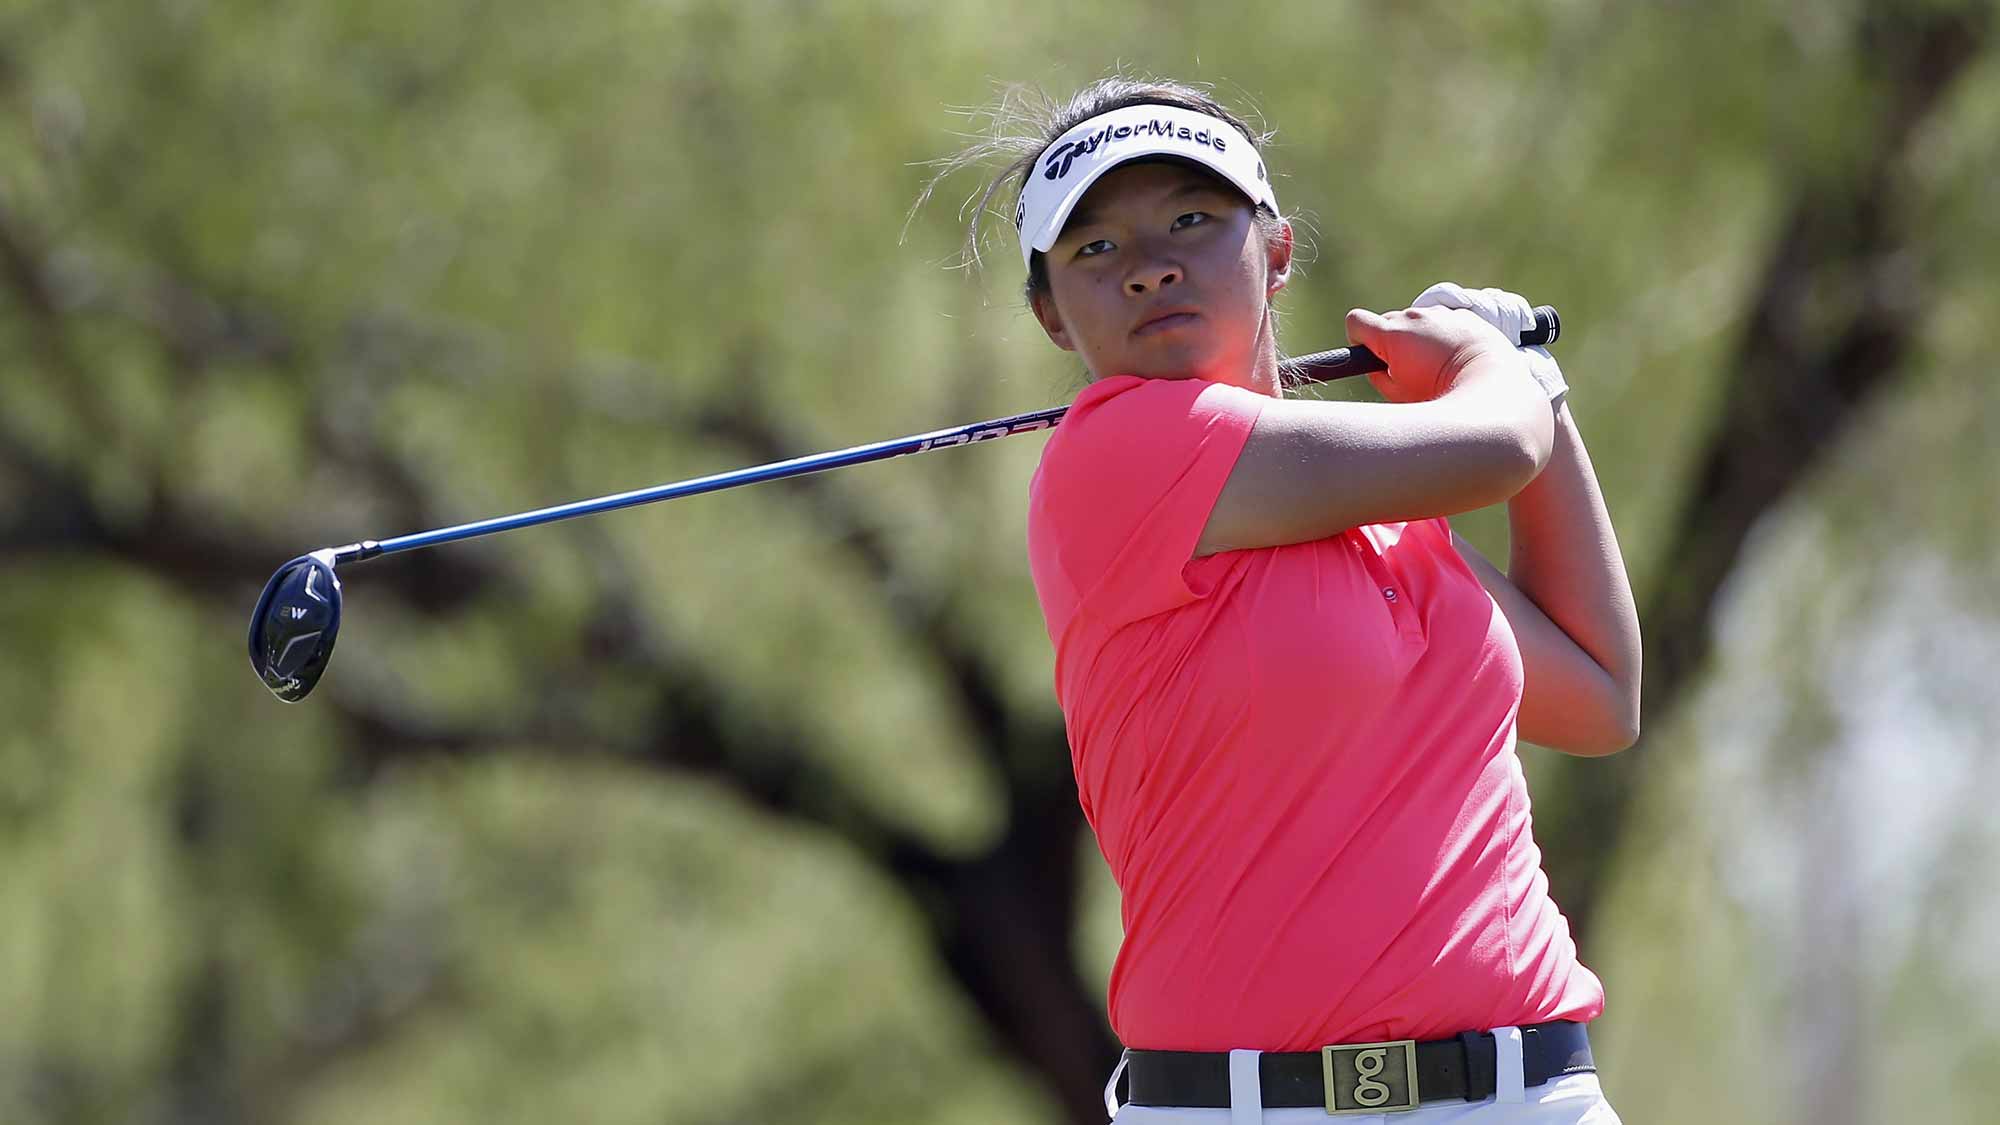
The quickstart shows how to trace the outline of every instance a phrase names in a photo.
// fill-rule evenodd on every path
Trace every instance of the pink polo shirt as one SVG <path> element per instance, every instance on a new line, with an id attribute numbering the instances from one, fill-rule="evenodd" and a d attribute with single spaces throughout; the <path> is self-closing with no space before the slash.
<path id="1" fill-rule="evenodd" d="M 1465 1030 L 1598 1015 L 1604 1002 L 1600 981 L 1577 961 L 1566 921 L 1548 895 L 1514 738 L 1524 675 L 1508 622 L 1454 549 L 1444 519 L 1365 526 L 1312 542 L 1191 557 L 1215 500 L 1267 398 L 1232 385 L 1119 376 L 1089 386 L 1048 441 L 1030 489 L 1027 537 L 1032 573 L 1056 653 L 1056 690 L 1066 721 L 1081 804 L 1122 893 L 1123 940 L 1109 985 L 1110 1022 L 1124 1045 L 1139 1049 L 1300 1051 L 1331 1043 L 1440 1038 Z"/>

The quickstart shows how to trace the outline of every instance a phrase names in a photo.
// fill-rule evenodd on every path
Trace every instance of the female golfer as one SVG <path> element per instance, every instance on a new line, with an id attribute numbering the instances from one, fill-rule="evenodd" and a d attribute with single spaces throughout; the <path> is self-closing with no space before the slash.
<path id="1" fill-rule="evenodd" d="M 1092 85 L 1055 112 L 986 194 L 1021 184 L 1015 215 L 1032 311 L 1054 345 L 1080 356 L 1092 380 L 1049 441 L 1030 488 L 1027 549 L 1050 636 L 1081 803 L 1121 891 L 1124 938 L 1109 985 L 1109 1019 L 1127 1051 L 1106 1100 L 1116 1122 L 1301 1122 L 1352 1112 L 1412 1122 L 1617 1122 L 1599 1087 L 1584 1025 L 1603 1008 L 1601 983 L 1581 962 L 1541 870 L 1515 737 L 1580 755 L 1609 754 L 1636 739 L 1641 642 L 1620 551 L 1552 358 L 1515 347 L 1529 307 L 1513 294 L 1436 286 L 1407 311 L 1348 313 L 1347 334 L 1388 361 L 1371 380 L 1388 404 L 1287 400 L 1281 390 L 1272 301 L 1289 279 L 1294 241 L 1249 128 L 1199 89 L 1115 77 Z M 1513 557 L 1505 574 L 1456 536 L 1443 517 L 1503 501 L 1509 505 Z"/>

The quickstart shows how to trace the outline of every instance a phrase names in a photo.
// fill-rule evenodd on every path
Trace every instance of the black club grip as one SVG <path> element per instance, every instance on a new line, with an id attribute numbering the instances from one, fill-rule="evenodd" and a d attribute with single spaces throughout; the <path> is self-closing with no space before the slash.
<path id="1" fill-rule="evenodd" d="M 1280 364 L 1281 381 L 1287 385 L 1324 381 L 1383 370 L 1387 365 L 1366 347 L 1355 345 L 1282 360 Z M 1561 327 L 1559 315 L 1554 307 L 1545 305 L 1534 308 L 1535 326 L 1522 335 L 1520 346 L 1548 345 L 1559 339 Z"/>

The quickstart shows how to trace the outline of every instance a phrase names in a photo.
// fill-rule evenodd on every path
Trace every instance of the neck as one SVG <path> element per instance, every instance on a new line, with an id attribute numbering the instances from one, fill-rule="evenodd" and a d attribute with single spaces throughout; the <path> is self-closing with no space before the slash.
<path id="1" fill-rule="evenodd" d="M 1262 320 L 1255 344 L 1248 388 L 1275 398 L 1283 397 L 1274 324 L 1272 315 L 1267 307 Z"/>

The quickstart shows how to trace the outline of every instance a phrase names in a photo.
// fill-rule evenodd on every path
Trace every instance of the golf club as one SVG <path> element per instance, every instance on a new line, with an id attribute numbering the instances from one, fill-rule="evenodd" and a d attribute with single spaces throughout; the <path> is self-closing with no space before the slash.
<path id="1" fill-rule="evenodd" d="M 308 696 L 324 673 L 336 639 L 341 617 L 341 588 L 334 567 L 384 555 L 630 507 L 945 448 L 977 443 L 1056 426 L 1070 407 L 1060 406 L 947 429 L 742 469 L 384 540 L 369 540 L 316 550 L 285 563 L 268 581 L 254 609 L 248 636 L 249 658 L 260 679 L 281 701 L 298 702 Z M 1281 377 L 1288 386 L 1330 380 L 1384 369 L 1381 359 L 1358 345 L 1297 357 L 1281 363 Z M 1560 322 L 1554 307 L 1535 308 L 1536 327 L 1522 334 L 1522 346 L 1547 344 L 1559 338 Z"/>

